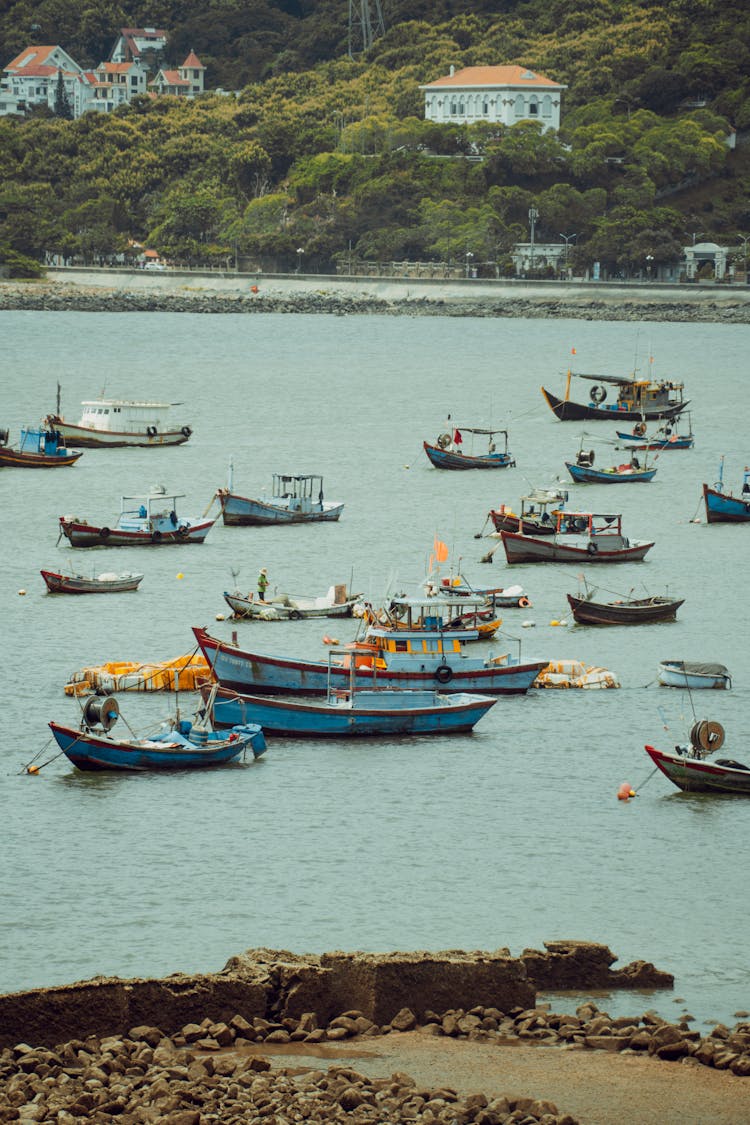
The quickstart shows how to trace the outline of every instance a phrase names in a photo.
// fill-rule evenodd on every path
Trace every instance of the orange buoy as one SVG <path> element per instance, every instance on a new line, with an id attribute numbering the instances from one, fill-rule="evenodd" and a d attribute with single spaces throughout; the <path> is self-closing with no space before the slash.
<path id="1" fill-rule="evenodd" d="M 627 801 L 631 798 L 636 796 L 636 794 L 629 782 L 623 782 L 620 786 L 617 793 L 617 799 L 621 801 Z"/>
<path id="2" fill-rule="evenodd" d="M 323 638 L 323 643 L 329 645 L 338 645 L 340 640 L 333 638 L 326 634 Z"/>
<path id="3" fill-rule="evenodd" d="M 39 773 L 39 767 L 32 765 L 27 768 L 27 772 L 32 775 L 35 775 Z"/>

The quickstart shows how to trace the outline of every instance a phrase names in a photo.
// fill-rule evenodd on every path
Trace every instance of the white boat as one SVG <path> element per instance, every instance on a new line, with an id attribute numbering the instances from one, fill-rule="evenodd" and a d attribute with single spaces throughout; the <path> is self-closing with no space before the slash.
<path id="1" fill-rule="evenodd" d="M 73 547 L 154 545 L 203 543 L 216 519 L 177 516 L 177 501 L 185 498 L 183 494 L 167 493 L 163 486 L 157 486 L 149 494 L 121 497 L 121 512 L 112 527 L 92 523 L 75 515 L 59 516 L 60 537 L 65 535 Z"/>
<path id="2" fill-rule="evenodd" d="M 307 597 L 284 593 L 277 594 L 264 602 L 251 594 L 245 595 L 238 591 L 232 593 L 224 592 L 224 599 L 232 610 L 235 617 L 274 621 L 279 620 L 297 620 L 305 618 L 338 617 L 352 616 L 352 610 L 361 597 L 361 593 L 349 595 L 345 584 L 332 585 L 324 596 L 316 597 Z"/>
<path id="3" fill-rule="evenodd" d="M 168 416 L 173 404 L 160 402 L 107 399 L 90 400 L 82 403 L 83 415 L 77 424 L 67 422 L 60 412 L 59 393 L 57 412 L 48 416 L 45 422 L 60 433 L 65 440 L 75 441 L 76 446 L 100 448 L 132 446 L 141 447 L 178 445 L 187 442 L 193 432 L 187 424 L 177 425 L 171 423 Z"/>
<path id="4" fill-rule="evenodd" d="M 673 660 L 660 662 L 658 672 L 658 680 L 661 685 L 692 689 L 731 689 L 731 677 L 725 665 L 718 663 L 702 663 Z"/>

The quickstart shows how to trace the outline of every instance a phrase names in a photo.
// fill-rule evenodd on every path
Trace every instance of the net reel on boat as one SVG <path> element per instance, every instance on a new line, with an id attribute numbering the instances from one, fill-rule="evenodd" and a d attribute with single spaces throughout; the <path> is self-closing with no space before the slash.
<path id="1" fill-rule="evenodd" d="M 694 757 L 703 758 L 720 749 L 724 743 L 725 733 L 723 726 L 717 721 L 709 720 L 699 720 L 692 725 L 689 736 L 690 742 Z"/>
<path id="2" fill-rule="evenodd" d="M 82 726 L 88 728 L 99 726 L 105 731 L 109 731 L 114 725 L 119 717 L 119 706 L 115 697 L 109 696 L 102 698 L 91 695 L 86 701 L 83 707 Z"/>

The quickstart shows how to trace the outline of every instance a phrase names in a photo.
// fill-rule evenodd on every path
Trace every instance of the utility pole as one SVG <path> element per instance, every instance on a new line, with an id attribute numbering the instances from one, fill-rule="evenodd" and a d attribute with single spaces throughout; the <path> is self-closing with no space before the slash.
<path id="1" fill-rule="evenodd" d="M 366 52 L 371 48 L 375 40 L 385 34 L 385 25 L 380 0 L 349 0 L 348 49 L 348 54 L 351 59 L 357 49 Z"/>
<path id="2" fill-rule="evenodd" d="M 535 225 L 539 217 L 539 211 L 533 206 L 529 209 L 528 214 L 530 225 L 530 249 L 529 270 L 529 274 L 532 275 L 534 266 L 534 247 Z"/>

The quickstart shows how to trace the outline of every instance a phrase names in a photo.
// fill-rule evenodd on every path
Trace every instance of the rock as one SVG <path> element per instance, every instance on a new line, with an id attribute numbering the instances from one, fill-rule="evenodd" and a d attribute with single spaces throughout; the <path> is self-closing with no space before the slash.
<path id="1" fill-rule="evenodd" d="M 164 1033 L 158 1027 L 143 1025 L 129 1029 L 128 1036 L 131 1040 L 138 1042 L 139 1041 L 145 1042 L 152 1047 L 156 1047 L 164 1037 Z"/>
<path id="2" fill-rule="evenodd" d="M 391 1021 L 391 1025 L 395 1030 L 403 1032 L 411 1030 L 416 1026 L 417 1022 L 415 1015 L 409 1008 L 403 1007 Z"/>

